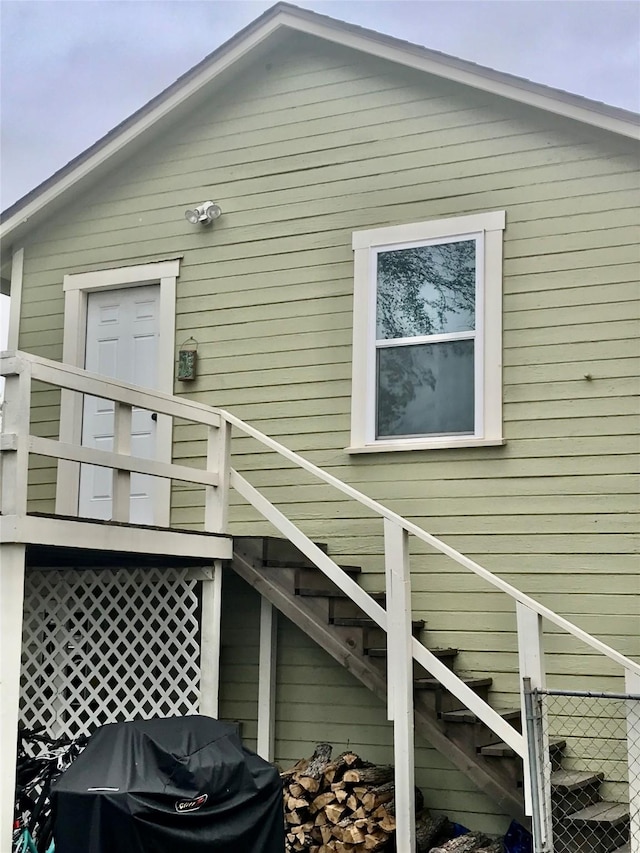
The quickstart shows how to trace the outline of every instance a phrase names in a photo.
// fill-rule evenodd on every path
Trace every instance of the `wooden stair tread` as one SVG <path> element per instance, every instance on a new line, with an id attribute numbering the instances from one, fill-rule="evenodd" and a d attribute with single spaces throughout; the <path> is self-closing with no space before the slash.
<path id="1" fill-rule="evenodd" d="M 379 627 L 375 621 L 368 617 L 333 617 L 331 624 L 340 627 L 352 627 L 375 628 Z M 423 630 L 426 624 L 425 620 L 412 620 L 412 629 L 415 631 Z"/>
<path id="2" fill-rule="evenodd" d="M 629 808 L 626 804 L 604 801 L 600 801 L 585 808 L 579 811 L 565 816 L 563 820 L 569 822 L 596 826 L 605 824 L 614 826 L 625 823 L 629 818 Z"/>
<path id="3" fill-rule="evenodd" d="M 473 712 L 468 709 L 461 709 L 459 710 L 444 712 L 442 715 L 442 719 L 447 722 L 462 723 L 477 723 L 481 722 L 477 716 Z M 512 720 L 518 720 L 522 717 L 519 709 L 504 709 L 495 711 L 507 721 Z"/>
<path id="4" fill-rule="evenodd" d="M 264 568 L 277 568 L 281 567 L 286 568 L 293 568 L 310 572 L 318 572 L 323 577 L 325 577 L 321 569 L 315 566 L 310 566 L 305 563 L 294 564 L 293 562 L 283 562 L 275 560 L 268 560 L 263 563 Z M 362 570 L 360 566 L 338 564 L 341 569 L 348 575 L 357 575 L 361 574 Z"/>
<path id="5" fill-rule="evenodd" d="M 298 568 L 298 567 L 317 568 L 314 563 L 289 540 L 273 536 L 261 536 L 246 536 L 234 537 L 234 551 L 250 551 L 255 559 L 258 559 L 263 567 Z M 321 542 L 313 542 L 324 554 L 328 553 L 328 544 Z M 273 553 L 278 551 L 282 553 Z"/>
<path id="6" fill-rule="evenodd" d="M 414 679 L 414 688 L 422 690 L 430 690 L 447 689 L 435 678 L 425 677 L 427 678 L 418 678 Z M 473 689 L 477 688 L 490 687 L 493 683 L 492 678 L 463 678 L 459 679 L 464 682 L 469 687 Z"/>
<path id="7" fill-rule="evenodd" d="M 454 657 L 458 655 L 458 649 L 452 648 L 430 648 L 429 651 L 435 656 L 440 659 Z M 379 647 L 377 648 L 368 648 L 365 653 L 366 654 L 372 657 L 387 657 L 387 651 L 386 647 Z"/>
<path id="8" fill-rule="evenodd" d="M 337 598 L 350 600 L 347 594 L 338 589 L 324 589 L 304 587 L 300 587 L 296 592 L 297 595 L 304 597 L 314 597 Z M 368 595 L 376 601 L 385 601 L 387 595 L 383 592 L 368 593 Z"/>
<path id="9" fill-rule="evenodd" d="M 479 749 L 479 753 L 486 757 L 515 758 L 517 754 L 509 745 L 501 741 L 494 744 L 484 746 Z M 562 750 L 566 747 L 566 741 L 562 739 L 550 741 L 549 746 L 549 751 L 551 754 Z M 446 719 L 446 714 L 442 717 Z M 518 710 L 518 715 L 521 715 Z"/>
<path id="10" fill-rule="evenodd" d="M 551 788 L 559 793 L 564 793 L 586 787 L 590 785 L 598 784 L 604 780 L 604 774 L 585 771 L 569 771 L 560 769 L 550 774 Z"/>

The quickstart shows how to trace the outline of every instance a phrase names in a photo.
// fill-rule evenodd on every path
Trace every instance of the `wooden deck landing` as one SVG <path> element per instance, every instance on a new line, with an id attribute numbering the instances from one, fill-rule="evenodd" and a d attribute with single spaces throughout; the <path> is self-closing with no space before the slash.
<path id="1" fill-rule="evenodd" d="M 140 565 L 141 560 L 157 566 L 161 564 L 201 566 L 215 560 L 229 560 L 232 556 L 232 538 L 226 535 L 175 528 L 168 528 L 46 514 L 35 513 L 24 516 L 0 516 L 0 544 L 25 544 L 27 548 L 27 564 L 35 566 L 90 565 L 127 565 L 135 554 L 135 565 Z"/>

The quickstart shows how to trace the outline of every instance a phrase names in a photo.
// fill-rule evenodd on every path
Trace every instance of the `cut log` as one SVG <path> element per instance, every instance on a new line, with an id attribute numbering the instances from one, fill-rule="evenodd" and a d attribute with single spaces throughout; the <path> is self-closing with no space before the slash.
<path id="1" fill-rule="evenodd" d="M 299 808 L 306 808 L 310 805 L 306 799 L 297 797 L 289 796 L 286 805 L 289 810 L 292 811 Z"/>
<path id="2" fill-rule="evenodd" d="M 310 814 L 314 814 L 323 809 L 330 803 L 336 801 L 336 794 L 332 791 L 325 791 L 314 798 L 309 807 Z"/>
<path id="3" fill-rule="evenodd" d="M 300 797 L 304 790 L 302 786 L 297 782 L 293 781 L 288 785 L 289 794 L 294 797 Z"/>
<path id="4" fill-rule="evenodd" d="M 298 811 L 294 810 L 285 814 L 285 818 L 286 822 L 292 825 L 298 825 L 303 823 L 302 818 L 298 812 Z"/>
<path id="5" fill-rule="evenodd" d="M 445 829 L 449 823 L 447 817 L 440 815 L 436 816 L 432 816 L 427 809 L 423 809 L 422 811 L 416 814 L 416 843 L 417 853 L 428 853 L 437 841 L 439 837 L 443 835 Z"/>
<path id="6" fill-rule="evenodd" d="M 395 818 L 392 814 L 388 814 L 379 821 L 379 825 L 382 830 L 386 832 L 390 833 L 394 832 L 396 828 L 396 823 Z"/>
<path id="7" fill-rule="evenodd" d="M 388 802 L 394 798 L 394 794 L 393 790 L 389 790 L 381 792 L 375 789 L 374 790 L 370 790 L 363 794 L 361 800 L 363 808 L 369 813 L 374 811 L 378 806 Z"/>
<path id="8" fill-rule="evenodd" d="M 364 845 L 364 849 L 368 851 L 377 851 L 382 850 L 389 840 L 390 836 L 381 830 L 379 830 L 374 833 L 370 833 L 365 836 Z"/>
<path id="9" fill-rule="evenodd" d="M 346 805 L 352 812 L 357 810 L 359 806 L 359 801 L 355 794 L 350 794 L 346 799 Z"/>
<path id="10" fill-rule="evenodd" d="M 340 820 L 345 810 L 345 807 L 337 803 L 331 803 L 325 807 L 325 813 L 329 821 L 334 824 L 337 824 Z"/>
<path id="11" fill-rule="evenodd" d="M 342 840 L 355 844 L 359 844 L 364 843 L 365 837 L 366 834 L 353 823 L 346 827 L 345 829 Z"/>
<path id="12" fill-rule="evenodd" d="M 301 759 L 292 767 L 280 773 L 280 779 L 287 780 L 293 777 L 296 773 L 304 771 L 307 767 L 309 763 L 309 759 Z"/>
<path id="13" fill-rule="evenodd" d="M 331 755 L 333 748 L 331 744 L 323 742 L 317 744 L 313 755 L 305 771 L 305 775 L 313 778 L 318 779 L 323 775 L 330 761 Z"/>
<path id="14" fill-rule="evenodd" d="M 474 853 L 481 848 L 490 846 L 492 842 L 484 833 L 472 832 L 457 837 L 450 840 L 438 847 L 432 848 L 431 853 Z"/>
<path id="15" fill-rule="evenodd" d="M 367 785 L 380 785 L 391 781 L 394 777 L 394 767 L 386 765 L 365 767 L 347 770 L 342 777 L 344 781 L 350 783 L 359 783 Z"/>
<path id="16" fill-rule="evenodd" d="M 318 792 L 320 785 L 319 779 L 309 776 L 305 773 L 304 775 L 298 775 L 296 778 L 297 781 L 307 792 L 314 793 Z"/>

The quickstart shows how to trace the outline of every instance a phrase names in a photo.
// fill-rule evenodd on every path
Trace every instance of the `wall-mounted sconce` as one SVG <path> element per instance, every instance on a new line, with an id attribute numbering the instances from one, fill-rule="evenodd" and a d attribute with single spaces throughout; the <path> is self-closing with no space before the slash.
<path id="1" fill-rule="evenodd" d="M 193 209 L 189 209 L 185 211 L 185 218 L 192 224 L 199 224 L 197 223 L 207 224 L 211 223 L 221 216 L 222 212 L 220 206 L 211 201 L 206 201 L 199 205 Z"/>
<path id="2" fill-rule="evenodd" d="M 192 381 L 196 379 L 197 371 L 197 350 L 198 344 L 196 340 L 191 337 L 182 344 L 178 353 L 178 372 L 177 377 L 179 381 Z"/>

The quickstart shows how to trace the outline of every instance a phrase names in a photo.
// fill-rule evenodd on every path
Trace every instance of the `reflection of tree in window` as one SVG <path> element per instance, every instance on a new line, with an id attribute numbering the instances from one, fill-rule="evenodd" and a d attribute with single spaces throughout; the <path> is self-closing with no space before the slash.
<path id="1" fill-rule="evenodd" d="M 377 340 L 385 340 L 471 331 L 475 328 L 476 240 L 461 241 L 378 253 Z M 378 377 L 377 436 L 473 431 L 473 342 L 469 340 L 450 341 L 380 348 L 378 352 Z"/>
<path id="2" fill-rule="evenodd" d="M 377 339 L 391 339 L 474 329 L 476 262 L 475 240 L 461 241 L 378 253 Z"/>

